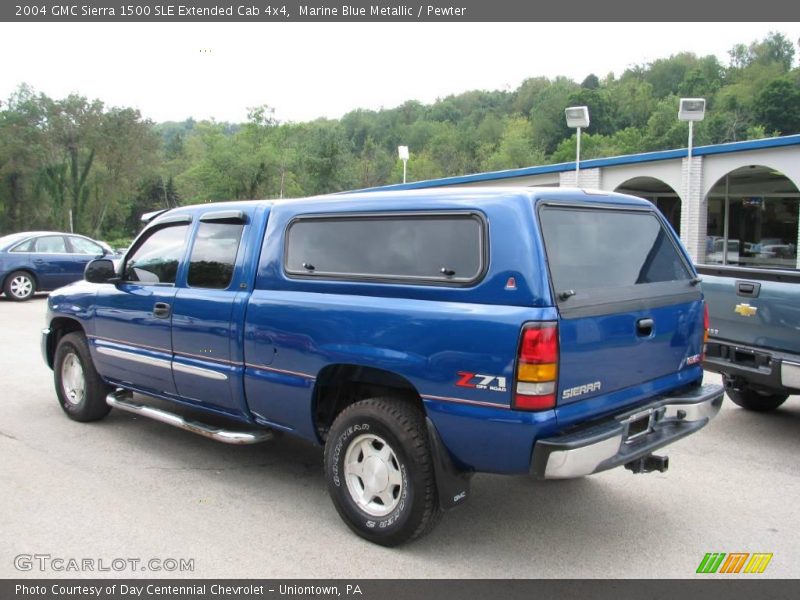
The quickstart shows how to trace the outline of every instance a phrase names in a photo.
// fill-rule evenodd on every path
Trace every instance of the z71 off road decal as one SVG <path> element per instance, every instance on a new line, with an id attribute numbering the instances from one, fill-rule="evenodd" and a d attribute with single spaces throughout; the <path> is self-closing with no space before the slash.
<path id="1" fill-rule="evenodd" d="M 486 390 L 498 392 L 506 392 L 507 388 L 506 377 L 473 373 L 469 372 L 458 372 L 459 379 L 456 383 L 457 386 L 482 390 Z"/>

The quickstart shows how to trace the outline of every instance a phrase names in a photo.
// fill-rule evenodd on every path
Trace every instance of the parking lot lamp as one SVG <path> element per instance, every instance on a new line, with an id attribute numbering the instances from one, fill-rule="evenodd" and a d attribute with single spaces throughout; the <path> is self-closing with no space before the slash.
<path id="1" fill-rule="evenodd" d="M 687 161 L 686 192 L 685 200 L 687 209 L 692 206 L 691 195 L 692 162 L 693 136 L 693 123 L 696 121 L 703 121 L 705 110 L 705 99 L 701 98 L 680 98 L 678 117 L 680 121 L 688 121 L 689 125 Z M 696 253 L 695 260 L 703 260 L 705 256 L 705 246 L 696 250 L 692 253 Z M 697 208 L 699 212 L 703 213 L 702 198 L 700 198 L 700 204 Z"/>
<path id="2" fill-rule="evenodd" d="M 409 157 L 409 151 L 408 146 L 398 146 L 399 157 L 403 162 L 403 182 L 405 185 L 406 181 L 407 164 Z"/>
<path id="3" fill-rule="evenodd" d="M 689 125 L 687 162 L 687 200 L 690 194 L 692 162 L 693 132 L 693 122 L 703 120 L 705 111 L 705 99 L 701 98 L 680 98 L 678 118 L 682 121 L 688 121 Z"/>
<path id="4" fill-rule="evenodd" d="M 580 173 L 580 150 L 581 132 L 582 128 L 588 127 L 590 122 L 588 106 L 577 106 L 575 107 L 569 107 L 565 109 L 565 114 L 568 127 L 577 129 L 576 165 L 576 187 L 580 187 L 579 175 Z"/>

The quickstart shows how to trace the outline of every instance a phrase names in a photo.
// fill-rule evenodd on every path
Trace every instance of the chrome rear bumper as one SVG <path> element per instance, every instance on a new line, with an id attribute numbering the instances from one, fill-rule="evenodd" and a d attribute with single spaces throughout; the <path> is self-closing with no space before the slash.
<path id="1" fill-rule="evenodd" d="M 723 399 L 723 386 L 716 384 L 708 384 L 677 395 L 660 397 L 651 403 L 613 416 L 589 426 L 554 437 L 536 441 L 531 462 L 531 474 L 538 479 L 558 479 L 579 477 L 602 471 L 631 462 L 701 429 L 719 412 Z"/>

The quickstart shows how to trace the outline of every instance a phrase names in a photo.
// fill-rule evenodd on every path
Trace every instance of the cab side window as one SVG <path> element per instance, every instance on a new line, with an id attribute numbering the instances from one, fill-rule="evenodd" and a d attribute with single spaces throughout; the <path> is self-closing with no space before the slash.
<path id="1" fill-rule="evenodd" d="M 103 255 L 104 253 L 102 247 L 92 241 L 82 238 L 71 236 L 68 237 L 72 248 L 72 253 L 88 255 Z"/>
<path id="2" fill-rule="evenodd" d="M 35 251 L 41 253 L 55 254 L 56 253 L 67 253 L 66 245 L 63 236 L 44 236 L 37 239 L 35 245 Z"/>
<path id="3" fill-rule="evenodd" d="M 213 289 L 225 289 L 230 285 L 233 275 L 237 253 L 244 226 L 242 223 L 202 222 L 198 227 L 190 261 L 187 283 L 191 287 Z"/>
<path id="4" fill-rule="evenodd" d="M 156 230 L 136 248 L 126 261 L 123 278 L 128 281 L 156 284 L 175 284 L 179 263 L 185 252 L 187 234 L 189 230 L 189 223 L 164 227 Z"/>
<path id="5" fill-rule="evenodd" d="M 11 249 L 11 252 L 33 252 L 35 246 L 36 238 L 32 238 L 18 245 Z"/>

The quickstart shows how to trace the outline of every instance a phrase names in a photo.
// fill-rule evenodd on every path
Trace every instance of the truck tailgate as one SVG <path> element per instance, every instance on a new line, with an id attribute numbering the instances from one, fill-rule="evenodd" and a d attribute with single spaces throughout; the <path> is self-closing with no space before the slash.
<path id="1" fill-rule="evenodd" d="M 674 373 L 688 366 L 699 363 L 703 336 L 703 301 L 691 301 L 678 304 L 593 317 L 562 319 L 560 323 L 560 372 L 558 398 L 561 405 L 604 393 L 609 393 L 635 385 L 639 385 Z"/>
<path id="2" fill-rule="evenodd" d="M 703 275 L 702 288 L 709 306 L 710 324 L 713 337 L 747 346 L 755 346 L 800 355 L 800 273 L 783 274 L 779 277 L 775 274 L 735 268 L 699 267 Z"/>

